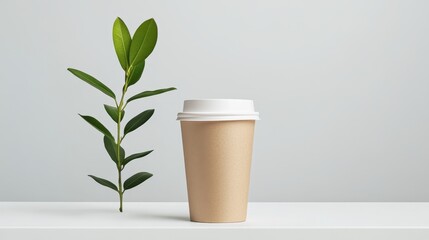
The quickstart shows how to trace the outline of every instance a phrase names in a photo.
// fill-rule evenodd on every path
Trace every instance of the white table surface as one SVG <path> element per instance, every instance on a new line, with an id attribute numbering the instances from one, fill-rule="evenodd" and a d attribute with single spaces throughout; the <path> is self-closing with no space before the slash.
<path id="1" fill-rule="evenodd" d="M 284 239 L 288 237 L 295 239 L 405 239 L 429 239 L 429 203 L 249 203 L 247 222 L 242 223 L 212 224 L 190 222 L 187 203 L 124 203 L 124 213 L 117 212 L 118 203 L 102 203 L 94 202 L 90 203 L 28 202 L 0 202 L 0 240 L 19 239 L 122 239 L 126 238 L 135 239 L 218 239 L 223 236 L 229 239 Z"/>

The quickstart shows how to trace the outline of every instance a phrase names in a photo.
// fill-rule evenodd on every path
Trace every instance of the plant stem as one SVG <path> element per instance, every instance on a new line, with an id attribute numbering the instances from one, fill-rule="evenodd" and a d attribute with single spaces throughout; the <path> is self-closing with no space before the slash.
<path id="1" fill-rule="evenodd" d="M 122 185 L 122 178 L 121 174 L 122 170 L 121 156 L 120 151 L 120 145 L 122 141 L 121 134 L 121 124 L 120 124 L 122 116 L 122 112 L 125 107 L 123 106 L 123 102 L 127 87 L 127 83 L 125 83 L 122 93 L 121 99 L 118 107 L 118 111 L 117 132 L 117 144 L 116 142 L 117 148 L 117 155 L 118 163 L 117 161 L 118 177 L 118 191 L 120 203 L 119 211 L 123 213 L 123 195 L 124 191 Z M 124 78 L 127 80 L 127 77 Z"/>
<path id="2" fill-rule="evenodd" d="M 121 170 L 119 167 L 118 172 L 118 178 L 119 192 L 119 196 L 120 204 L 119 211 L 122 212 L 123 212 L 123 198 L 122 183 L 121 174 Z"/>
<path id="3" fill-rule="evenodd" d="M 120 138 L 121 140 L 120 133 L 120 126 L 121 110 L 119 110 L 119 114 L 118 112 L 119 117 L 117 125 L 117 157 L 118 161 L 117 165 L 118 173 L 118 182 L 119 192 L 118 190 L 120 203 L 119 211 L 122 212 L 123 210 L 122 206 L 123 196 L 122 184 L 121 171 L 120 146 Z"/>

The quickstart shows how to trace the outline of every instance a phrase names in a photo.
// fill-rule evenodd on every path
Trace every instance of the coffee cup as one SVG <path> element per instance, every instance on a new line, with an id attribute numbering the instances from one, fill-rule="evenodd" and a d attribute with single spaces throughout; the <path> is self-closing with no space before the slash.
<path id="1" fill-rule="evenodd" d="M 246 220 L 251 163 L 255 121 L 259 119 L 259 113 L 255 112 L 253 100 L 229 99 L 202 99 L 198 100 L 185 100 L 183 110 L 179 113 L 177 118 L 181 123 L 182 136 L 190 216 L 191 221 L 212 223 L 231 222 L 242 222 Z"/>

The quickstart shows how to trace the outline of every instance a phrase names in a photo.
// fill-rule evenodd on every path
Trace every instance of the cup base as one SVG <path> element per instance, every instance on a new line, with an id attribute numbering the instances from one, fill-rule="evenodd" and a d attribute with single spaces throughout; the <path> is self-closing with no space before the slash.
<path id="1" fill-rule="evenodd" d="M 246 219 L 232 220 L 212 220 L 196 219 L 190 219 L 191 222 L 206 223 L 241 223 L 246 221 Z"/>

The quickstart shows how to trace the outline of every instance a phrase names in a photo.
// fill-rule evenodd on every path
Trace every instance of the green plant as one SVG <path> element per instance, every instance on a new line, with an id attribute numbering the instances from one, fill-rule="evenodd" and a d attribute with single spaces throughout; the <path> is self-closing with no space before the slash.
<path id="1" fill-rule="evenodd" d="M 104 135 L 103 139 L 105 148 L 108 154 L 115 164 L 118 172 L 118 186 L 108 180 L 91 175 L 88 175 L 98 183 L 115 191 L 119 194 L 119 198 L 120 204 L 119 211 L 123 212 L 123 198 L 124 192 L 140 184 L 152 176 L 152 174 L 147 172 L 141 172 L 134 174 L 122 183 L 122 172 L 127 164 L 136 159 L 141 158 L 151 153 L 153 150 L 133 154 L 125 158 L 125 151 L 121 146 L 121 144 L 127 134 L 137 129 L 150 119 L 154 112 L 154 109 L 146 110 L 132 118 L 125 126 L 121 136 L 121 123 L 125 114 L 125 109 L 128 104 L 135 100 L 167 92 L 177 88 L 168 88 L 151 91 L 144 91 L 125 100 L 124 99 L 129 87 L 137 83 L 140 79 L 145 66 L 145 60 L 152 52 L 156 44 L 157 38 L 157 26 L 154 19 L 147 20 L 141 24 L 135 32 L 132 38 L 127 27 L 123 21 L 118 17 L 115 21 L 113 27 L 113 41 L 115 50 L 120 64 L 125 73 L 125 80 L 122 89 L 121 96 L 118 101 L 114 92 L 100 81 L 88 74 L 76 69 L 68 68 L 69 71 L 77 77 L 96 88 L 114 100 L 115 106 L 104 105 L 105 110 L 116 124 L 116 139 L 108 129 L 99 121 L 92 116 L 80 115 L 83 119 L 99 131 Z"/>

